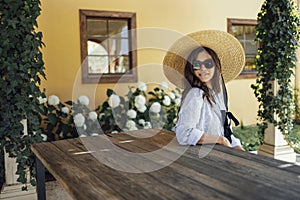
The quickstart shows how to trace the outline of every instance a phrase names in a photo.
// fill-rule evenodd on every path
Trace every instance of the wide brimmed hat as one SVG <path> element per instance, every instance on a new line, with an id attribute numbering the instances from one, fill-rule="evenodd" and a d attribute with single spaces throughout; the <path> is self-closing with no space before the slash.
<path id="1" fill-rule="evenodd" d="M 240 74 L 244 66 L 245 60 L 245 55 L 244 50 L 239 41 L 232 35 L 226 32 L 218 30 L 204 30 L 192 33 L 191 33 L 177 40 L 170 48 L 166 54 L 164 58 L 163 63 L 164 73 L 170 82 L 181 88 L 183 88 L 184 69 L 189 55 L 193 50 L 200 46 L 207 47 L 215 51 L 219 58 L 221 63 L 221 72 L 223 76 L 225 83 L 233 79 Z"/>

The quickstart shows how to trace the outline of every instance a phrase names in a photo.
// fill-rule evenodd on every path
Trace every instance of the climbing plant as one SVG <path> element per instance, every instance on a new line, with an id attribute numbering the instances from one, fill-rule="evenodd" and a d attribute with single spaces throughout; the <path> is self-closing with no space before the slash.
<path id="1" fill-rule="evenodd" d="M 298 10 L 293 0 L 266 0 L 263 4 L 257 19 L 258 23 L 257 25 L 256 40 L 259 45 L 258 54 L 256 60 L 256 65 L 258 69 L 258 78 L 255 84 L 252 85 L 256 98 L 258 99 L 259 105 L 258 115 L 261 122 L 261 128 L 264 130 L 267 126 L 267 122 L 271 123 L 278 127 L 284 135 L 288 135 L 293 126 L 293 115 L 295 110 L 293 98 L 293 88 L 291 82 L 291 78 L 293 75 L 293 70 L 296 65 L 296 51 L 298 47 L 299 37 L 299 15 Z M 277 87 L 277 92 L 274 93 L 273 86 Z"/>
<path id="2" fill-rule="evenodd" d="M 40 125 L 40 118 L 38 113 L 39 105 L 38 97 L 45 96 L 43 91 L 40 90 L 41 79 L 45 78 L 41 49 L 43 45 L 41 32 L 36 31 L 37 25 L 37 18 L 40 14 L 40 0 L 0 0 L 0 76 L 0 146 L 1 152 L 4 148 L 10 157 L 15 157 L 17 162 L 17 173 L 19 176 L 17 181 L 22 183 L 31 182 L 34 186 L 35 182 L 35 178 L 34 158 L 30 149 L 31 144 L 42 141 Z M 24 126 L 20 123 L 23 119 L 27 119 L 28 135 L 23 133 Z M 26 171 L 31 173 L 30 180 L 27 180 Z"/>

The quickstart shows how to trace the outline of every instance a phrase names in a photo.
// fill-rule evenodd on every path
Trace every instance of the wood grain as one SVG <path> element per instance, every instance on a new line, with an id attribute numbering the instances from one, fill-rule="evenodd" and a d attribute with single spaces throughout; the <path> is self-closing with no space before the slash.
<path id="1" fill-rule="evenodd" d="M 300 167 L 295 165 L 242 151 L 237 150 L 218 145 L 179 146 L 173 132 L 155 129 L 141 130 L 129 133 L 112 134 L 99 136 L 64 140 L 50 143 L 42 143 L 33 145 L 32 150 L 45 166 L 62 185 L 69 194 L 75 199 L 207 199 L 299 199 Z M 151 171 L 142 171 L 152 167 L 158 169 Z M 203 152 L 208 154 L 202 157 Z M 148 133 L 150 137 L 146 137 Z"/>

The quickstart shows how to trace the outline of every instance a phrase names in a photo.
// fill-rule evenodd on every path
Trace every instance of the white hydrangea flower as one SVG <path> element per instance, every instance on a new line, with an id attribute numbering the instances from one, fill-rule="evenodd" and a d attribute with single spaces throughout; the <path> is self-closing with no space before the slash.
<path id="1" fill-rule="evenodd" d="M 80 104 L 87 105 L 85 106 L 89 105 L 89 98 L 87 96 L 83 95 L 78 98 Z"/>
<path id="2" fill-rule="evenodd" d="M 94 111 L 90 112 L 89 113 L 89 119 L 93 121 L 96 121 L 97 119 L 97 113 Z"/>
<path id="3" fill-rule="evenodd" d="M 136 118 L 137 114 L 137 112 L 135 110 L 131 109 L 127 111 L 127 116 L 132 119 Z"/>
<path id="4" fill-rule="evenodd" d="M 62 109 L 61 109 L 63 113 L 68 114 L 69 114 L 70 111 L 68 107 L 64 106 L 66 107 L 62 107 Z"/>
<path id="5" fill-rule="evenodd" d="M 151 123 L 147 121 L 146 123 L 145 121 L 144 128 L 145 129 L 151 129 L 152 127 Z"/>
<path id="6" fill-rule="evenodd" d="M 160 84 L 161 88 L 165 90 L 168 89 L 168 83 L 166 82 L 161 82 Z"/>
<path id="7" fill-rule="evenodd" d="M 146 101 L 146 98 L 142 95 L 138 95 L 137 97 L 136 95 L 134 102 L 135 100 L 135 107 L 139 107 L 140 106 L 145 105 Z"/>
<path id="8" fill-rule="evenodd" d="M 87 137 L 87 135 L 83 134 L 82 134 L 78 137 Z"/>
<path id="9" fill-rule="evenodd" d="M 175 103 L 178 107 L 181 103 L 181 98 L 176 98 L 175 101 Z"/>
<path id="10" fill-rule="evenodd" d="M 135 107 L 136 107 L 138 111 L 142 113 L 146 111 L 147 107 L 145 106 L 146 100 L 146 99 L 143 95 L 139 95 L 135 97 Z"/>
<path id="11" fill-rule="evenodd" d="M 163 103 L 165 106 L 169 106 L 171 104 L 171 100 L 169 96 L 165 95 L 163 101 Z"/>
<path id="12" fill-rule="evenodd" d="M 135 105 L 135 107 L 136 107 L 138 111 L 142 113 L 146 111 L 147 107 L 144 105 Z"/>
<path id="13" fill-rule="evenodd" d="M 43 141 L 47 141 L 47 135 L 43 134 L 41 134 L 42 138 Z"/>
<path id="14" fill-rule="evenodd" d="M 135 126 L 136 125 L 134 121 L 132 120 L 128 120 L 126 123 L 126 127 L 128 128 L 132 126 Z"/>
<path id="15" fill-rule="evenodd" d="M 155 102 L 151 105 L 150 110 L 151 112 L 155 113 L 159 113 L 161 110 L 161 104 L 159 102 Z"/>
<path id="16" fill-rule="evenodd" d="M 117 131 L 115 130 L 110 133 L 115 134 L 120 133 Z"/>
<path id="17" fill-rule="evenodd" d="M 37 98 L 39 102 L 39 104 L 43 104 L 47 102 L 47 98 L 42 98 L 41 96 Z"/>
<path id="18" fill-rule="evenodd" d="M 137 130 L 139 129 L 135 126 L 131 127 L 130 126 L 129 131 L 131 131 Z"/>
<path id="19" fill-rule="evenodd" d="M 43 98 L 42 102 L 45 103 L 47 103 L 48 99 L 47 101 L 47 98 Z"/>
<path id="20" fill-rule="evenodd" d="M 127 126 L 128 130 L 137 130 L 136 123 L 132 120 L 128 120 L 126 123 L 126 128 Z"/>
<path id="21" fill-rule="evenodd" d="M 177 122 L 177 118 L 176 116 L 173 120 L 173 123 L 176 123 Z"/>
<path id="22" fill-rule="evenodd" d="M 109 107 L 115 108 L 119 106 L 120 105 L 120 101 L 121 101 L 119 96 L 114 94 L 113 94 L 109 97 L 108 104 L 111 106 Z"/>
<path id="23" fill-rule="evenodd" d="M 58 97 L 56 95 L 52 95 L 48 97 L 48 104 L 51 105 L 58 105 L 60 101 Z"/>
<path id="24" fill-rule="evenodd" d="M 138 89 L 142 91 L 146 91 L 147 90 L 147 86 L 146 85 L 144 82 L 138 82 L 137 85 Z"/>
<path id="25" fill-rule="evenodd" d="M 145 124 L 145 120 L 143 119 L 139 119 L 138 122 L 139 124 L 144 125 Z"/>
<path id="26" fill-rule="evenodd" d="M 172 99 L 175 99 L 176 97 L 174 93 L 175 92 L 171 92 L 167 95 Z"/>
<path id="27" fill-rule="evenodd" d="M 84 126 L 85 121 L 85 117 L 80 113 L 79 113 L 75 115 L 74 118 L 74 122 L 77 127 L 81 127 Z"/>

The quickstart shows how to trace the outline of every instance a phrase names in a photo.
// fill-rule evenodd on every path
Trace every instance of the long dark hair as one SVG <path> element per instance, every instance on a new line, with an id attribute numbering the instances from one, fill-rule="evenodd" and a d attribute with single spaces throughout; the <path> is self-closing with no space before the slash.
<path id="1" fill-rule="evenodd" d="M 196 87 L 201 89 L 204 91 L 203 98 L 204 99 L 205 97 L 212 106 L 212 101 L 214 101 L 211 94 L 211 90 L 207 87 L 206 83 L 201 81 L 194 73 L 192 66 L 193 61 L 195 61 L 199 53 L 205 51 L 211 56 L 215 64 L 216 69 L 215 70 L 212 80 L 212 90 L 216 92 L 216 93 L 220 92 L 220 80 L 221 64 L 219 59 L 217 55 L 212 49 L 205 47 L 198 47 L 192 51 L 188 57 L 185 67 L 184 72 L 185 81 L 184 82 L 185 87 L 183 93 L 183 100 L 191 88 Z"/>

